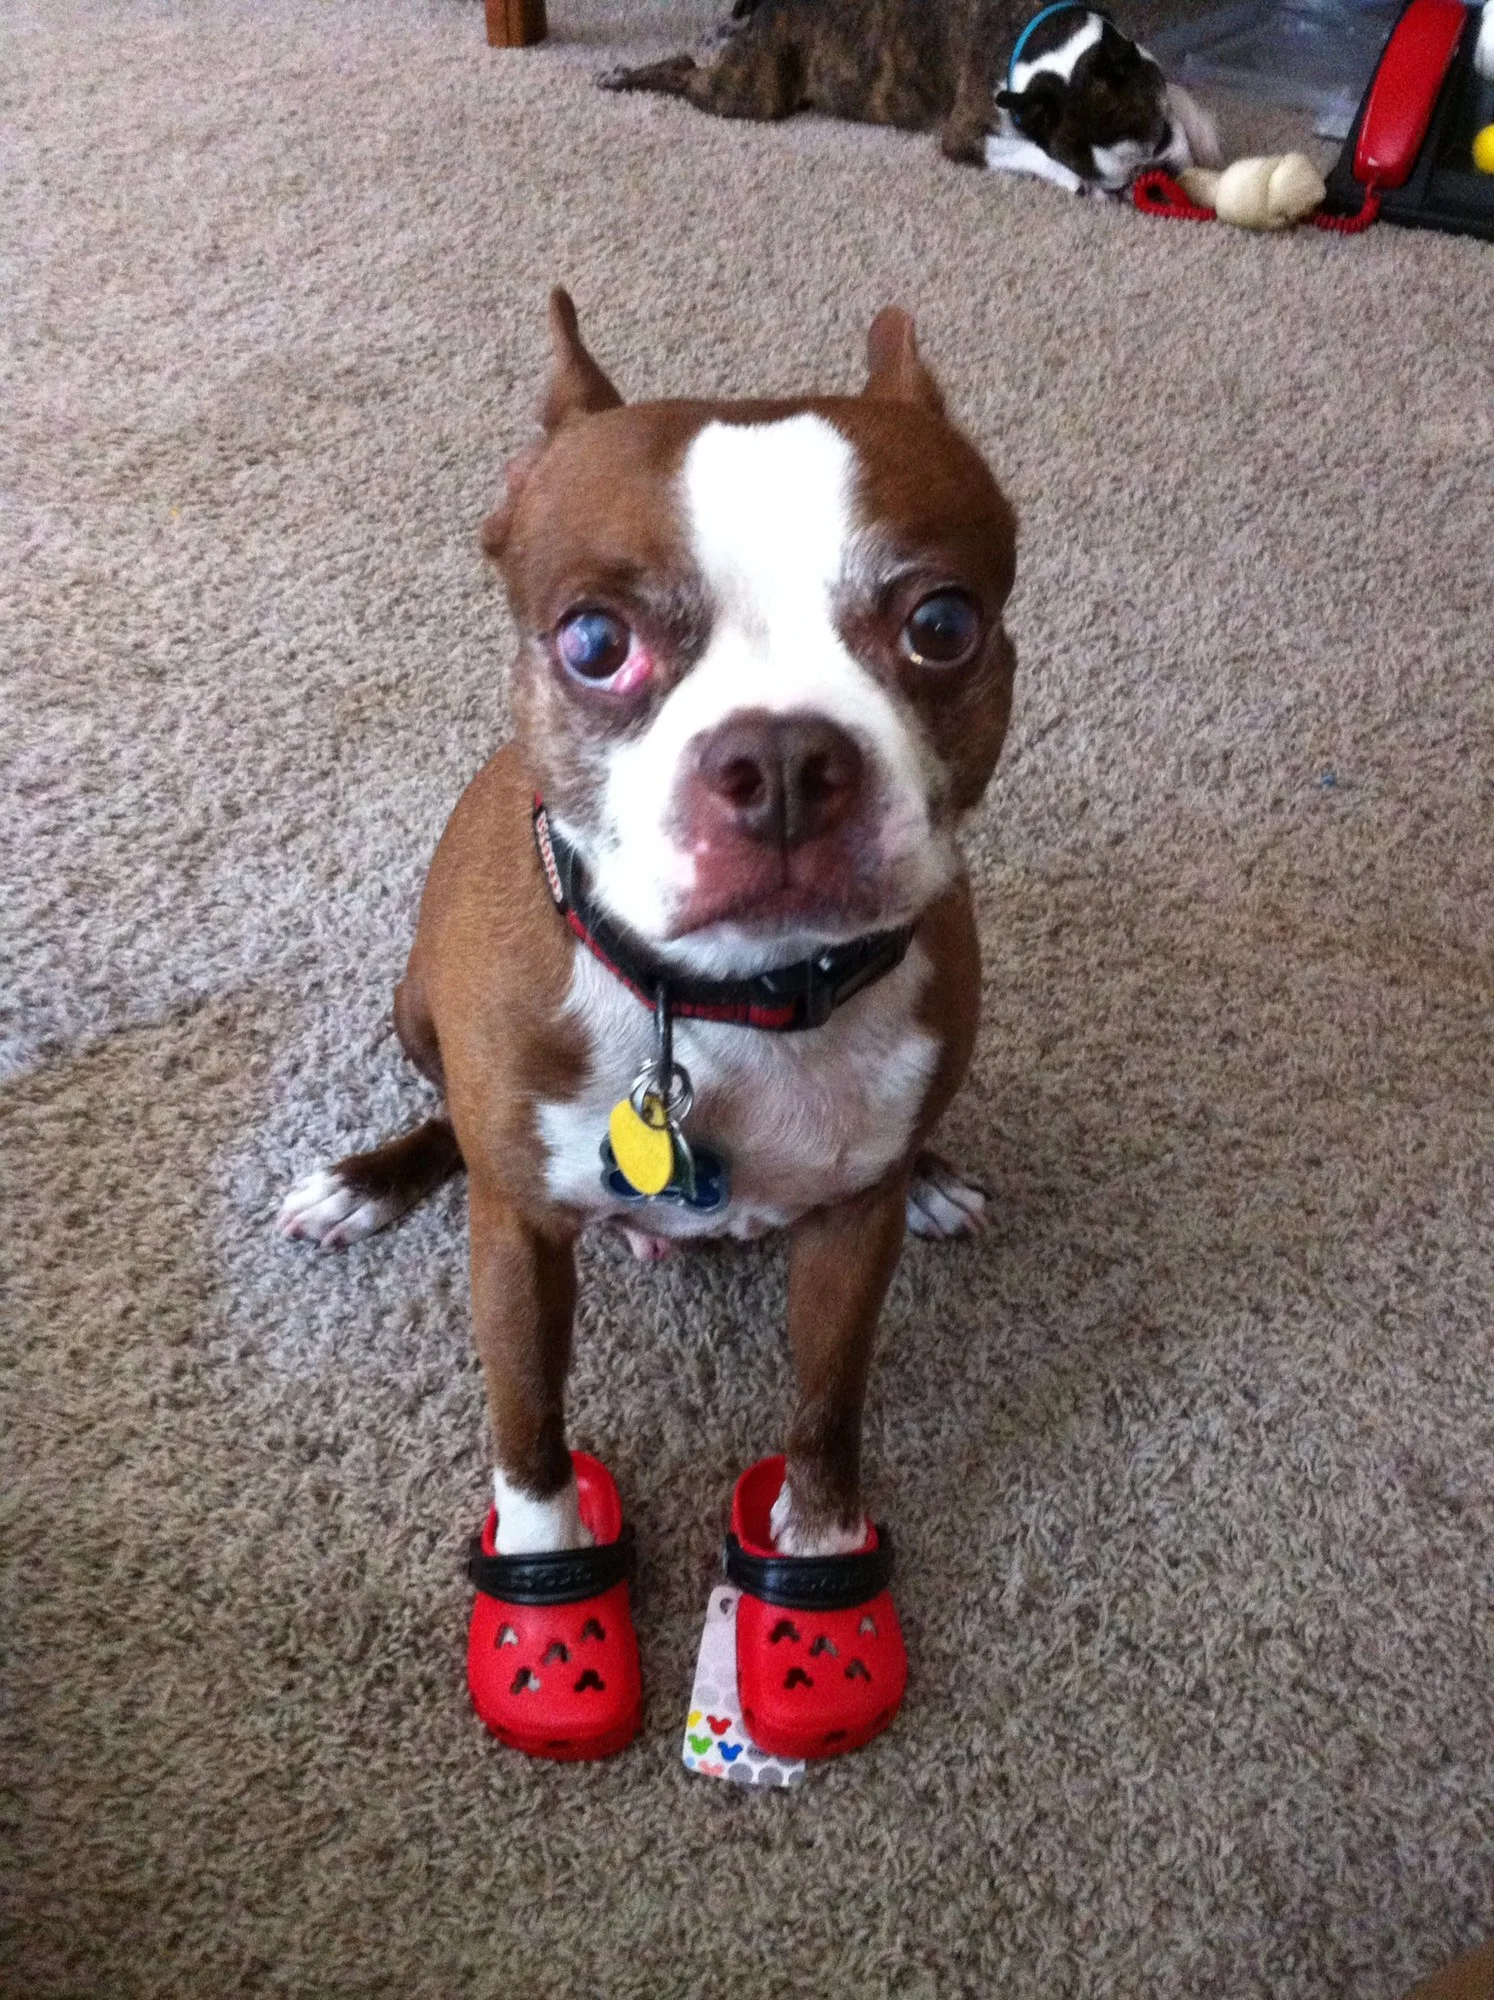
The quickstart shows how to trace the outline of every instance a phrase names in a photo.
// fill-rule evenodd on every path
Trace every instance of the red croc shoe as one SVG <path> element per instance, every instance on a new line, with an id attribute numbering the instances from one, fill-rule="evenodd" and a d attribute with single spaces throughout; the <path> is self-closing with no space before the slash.
<path id="1" fill-rule="evenodd" d="M 635 1737 L 642 1720 L 641 1674 L 628 1596 L 635 1556 L 632 1528 L 624 1526 L 617 1486 L 595 1457 L 573 1452 L 581 1518 L 594 1537 L 593 1547 L 542 1554 L 495 1554 L 496 1509 L 491 1509 L 481 1535 L 473 1541 L 467 1571 L 478 1592 L 468 1634 L 468 1682 L 478 1716 L 504 1744 L 534 1756 L 565 1761 L 603 1758 L 623 1749 Z"/>
<path id="2" fill-rule="evenodd" d="M 888 1585 L 892 1568 L 892 1546 L 885 1527 L 873 1527 L 861 1551 L 830 1557 L 787 1557 L 775 1552 L 769 1515 L 785 1478 L 785 1458 L 775 1455 L 747 1469 L 737 1483 L 724 1556 L 725 1576 L 740 1590 L 736 1629 L 738 1688 L 745 1728 L 760 1747 L 779 1757 L 814 1759 L 860 1749 L 889 1725 L 900 1706 L 907 1679 L 906 1651 Z"/>

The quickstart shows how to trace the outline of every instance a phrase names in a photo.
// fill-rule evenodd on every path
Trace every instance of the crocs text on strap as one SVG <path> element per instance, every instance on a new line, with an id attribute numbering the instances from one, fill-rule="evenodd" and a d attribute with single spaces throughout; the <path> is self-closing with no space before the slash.
<path id="1" fill-rule="evenodd" d="M 819 1557 L 764 1556 L 747 1552 L 735 1534 L 726 1535 L 723 1553 L 723 1571 L 729 1582 L 764 1602 L 787 1610 L 843 1610 L 865 1603 L 888 1586 L 894 1565 L 890 1534 L 882 1524 L 876 1524 L 877 1546 L 857 1553 Z"/>
<path id="2" fill-rule="evenodd" d="M 483 1550 L 481 1537 L 472 1538 L 467 1565 L 467 1577 L 480 1592 L 507 1604 L 540 1606 L 576 1603 L 601 1594 L 620 1582 L 632 1580 L 636 1566 L 635 1540 L 631 1524 L 625 1524 L 616 1540 L 596 1546 L 552 1552 L 523 1554 L 488 1554 Z"/>

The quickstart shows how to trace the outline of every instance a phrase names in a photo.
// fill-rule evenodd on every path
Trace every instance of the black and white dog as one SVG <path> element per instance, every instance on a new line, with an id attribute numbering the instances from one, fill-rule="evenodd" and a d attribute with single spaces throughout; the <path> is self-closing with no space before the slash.
<path id="1" fill-rule="evenodd" d="M 1191 165 L 1218 166 L 1222 159 L 1213 122 L 1182 88 L 1168 84 L 1153 56 L 1119 31 L 1107 15 L 1071 0 L 1056 0 L 1028 22 L 1011 51 L 1005 86 L 995 93 L 999 127 L 986 139 L 985 162 L 991 169 L 1036 175 L 1072 192 L 1120 194 L 1144 171 L 1158 167 L 1175 173 Z"/>
<path id="2" fill-rule="evenodd" d="M 608 89 L 673 94 L 717 116 L 778 121 L 801 111 L 938 133 L 944 154 L 961 162 L 1038 175 L 1068 189 L 1101 195 L 1121 192 L 1145 168 L 1219 164 L 1218 143 L 1209 119 L 1182 90 L 1168 85 L 1154 59 L 1102 13 L 1078 0 L 1058 0 L 1025 23 L 1021 0 L 736 0 L 733 26 L 701 61 L 686 52 L 639 68 L 616 69 L 598 80 Z"/>

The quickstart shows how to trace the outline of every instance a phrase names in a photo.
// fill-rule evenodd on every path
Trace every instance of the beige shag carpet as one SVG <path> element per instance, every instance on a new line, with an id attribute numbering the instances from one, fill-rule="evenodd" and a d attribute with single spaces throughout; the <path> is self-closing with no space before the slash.
<path id="1" fill-rule="evenodd" d="M 1385 2000 L 1494 1928 L 1494 1250 L 1491 1071 L 1494 250 L 1380 227 L 1356 242 L 1173 225 L 948 167 L 927 140 L 811 121 L 766 130 L 593 91 L 597 68 L 669 45 L 683 16 L 663 5 L 554 0 L 551 47 L 498 55 L 459 2 L 16 5 L 2 29 L 4 910 L 4 1992 L 22 1996 L 261 1995 L 725 2000 L 791 1995 Z M 875 1748 L 768 1798 L 686 1777 L 678 1753 L 698 1630 L 733 1475 L 780 1436 L 788 1404 L 781 1254 L 737 1249 L 644 1271 L 610 1240 L 586 1253 L 573 1434 L 615 1468 L 640 1535 L 646 1735 L 605 1767 L 537 1768 L 493 1746 L 465 1704 L 463 1552 L 487 1491 L 481 1388 L 468 1343 L 462 1189 L 350 1256 L 317 1258 L 268 1227 L 291 1176 L 393 1128 L 426 1100 L 383 1032 L 426 861 L 458 789 L 504 732 L 505 614 L 474 537 L 541 384 L 545 287 L 570 283 L 600 355 L 632 395 L 852 386 L 873 309 L 894 298 L 917 309 L 925 350 L 1022 511 L 1019 699 L 1008 755 L 969 839 L 988 965 L 984 1032 L 948 1145 L 996 1191 L 994 1226 L 969 1249 L 909 1248 L 888 1307 L 867 1437 L 874 1506 L 896 1524 L 913 1681 L 903 1717 Z"/>

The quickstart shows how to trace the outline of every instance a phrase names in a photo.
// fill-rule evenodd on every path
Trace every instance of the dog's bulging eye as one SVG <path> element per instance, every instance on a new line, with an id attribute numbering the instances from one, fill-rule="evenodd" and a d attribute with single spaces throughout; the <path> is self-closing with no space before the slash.
<path id="1" fill-rule="evenodd" d="M 648 673 L 648 657 L 625 622 L 611 613 L 596 609 L 582 609 L 567 616 L 556 629 L 557 652 L 567 671 L 578 680 L 595 685 L 611 684 L 615 688 L 638 686 Z"/>
<path id="2" fill-rule="evenodd" d="M 948 589 L 931 594 L 914 607 L 904 626 L 901 637 L 902 651 L 914 664 L 943 666 L 962 665 L 974 655 L 982 638 L 982 616 L 974 600 L 963 591 Z"/>

